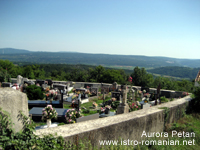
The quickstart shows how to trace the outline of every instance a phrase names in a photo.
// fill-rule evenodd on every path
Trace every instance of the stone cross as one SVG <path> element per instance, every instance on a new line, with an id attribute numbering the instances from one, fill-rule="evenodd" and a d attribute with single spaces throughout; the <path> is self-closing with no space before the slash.
<path id="1" fill-rule="evenodd" d="M 123 104 L 127 103 L 127 86 L 125 84 L 123 87 L 123 97 L 122 102 Z"/>

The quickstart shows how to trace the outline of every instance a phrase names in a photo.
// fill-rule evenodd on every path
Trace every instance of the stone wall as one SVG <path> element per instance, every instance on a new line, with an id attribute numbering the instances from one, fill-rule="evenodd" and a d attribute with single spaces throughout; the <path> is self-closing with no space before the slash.
<path id="1" fill-rule="evenodd" d="M 126 114 L 122 114 L 110 117 L 93 120 L 88 121 L 74 124 L 69 124 L 53 128 L 37 130 L 35 134 L 39 135 L 46 134 L 53 134 L 57 133 L 58 136 L 63 136 L 66 141 L 70 141 L 72 143 L 76 143 L 82 140 L 82 141 L 86 140 L 90 140 L 93 146 L 99 146 L 99 140 L 117 140 L 121 139 L 128 140 L 135 140 L 140 141 L 146 137 L 141 137 L 143 131 L 148 132 L 163 132 L 164 126 L 166 120 L 168 124 L 176 121 L 182 117 L 182 112 L 184 112 L 191 99 L 190 96 L 186 96 L 186 97 L 166 103 L 152 107 L 148 109 L 144 109 L 136 111 Z M 169 119 L 165 120 L 165 110 L 161 107 L 169 107 Z"/>
<path id="2" fill-rule="evenodd" d="M 28 108 L 28 104 L 27 95 L 17 90 L 15 90 L 11 88 L 0 88 L 0 106 L 3 110 L 4 111 L 8 112 L 10 116 L 13 123 L 14 123 L 13 127 L 16 132 L 20 131 L 23 127 L 23 125 L 18 115 L 20 110 L 22 111 L 24 115 L 28 116 L 29 115 Z"/>

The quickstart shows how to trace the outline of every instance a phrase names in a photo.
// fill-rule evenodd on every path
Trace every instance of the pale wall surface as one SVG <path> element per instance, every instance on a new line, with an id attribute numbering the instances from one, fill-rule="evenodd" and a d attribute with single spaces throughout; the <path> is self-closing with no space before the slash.
<path id="1" fill-rule="evenodd" d="M 17 120 L 19 119 L 19 113 L 20 109 L 27 117 L 29 115 L 28 108 L 28 102 L 26 94 L 23 93 L 19 91 L 15 90 L 11 88 L 0 88 L 0 106 L 4 111 L 8 112 L 10 116 L 12 121 L 14 124 L 13 128 L 14 128 L 16 132 L 20 131 L 23 127 L 21 120 Z"/>

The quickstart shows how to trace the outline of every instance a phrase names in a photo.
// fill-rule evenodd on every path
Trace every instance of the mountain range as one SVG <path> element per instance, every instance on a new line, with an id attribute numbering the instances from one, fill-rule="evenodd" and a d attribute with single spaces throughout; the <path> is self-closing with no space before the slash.
<path id="1" fill-rule="evenodd" d="M 155 68 L 159 67 L 172 66 L 187 67 L 196 68 L 200 67 L 200 59 L 180 59 L 176 58 L 151 56 L 133 55 L 121 55 L 99 54 L 84 53 L 74 52 L 52 52 L 36 51 L 32 51 L 20 49 L 8 48 L 0 48 L 0 59 L 6 59 L 11 61 L 14 62 L 35 63 L 40 64 L 85 64 L 90 65 L 115 66 L 119 66 L 123 67 L 128 66 L 136 66 L 148 68 Z"/>

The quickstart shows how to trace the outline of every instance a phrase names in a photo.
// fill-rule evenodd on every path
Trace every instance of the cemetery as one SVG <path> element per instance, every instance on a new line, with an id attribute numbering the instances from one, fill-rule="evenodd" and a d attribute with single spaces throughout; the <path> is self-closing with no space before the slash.
<path id="1" fill-rule="evenodd" d="M 37 123 L 35 135 L 52 134 L 58 133 L 56 134 L 63 136 L 69 142 L 76 143 L 76 136 L 80 139 L 89 138 L 94 145 L 98 145 L 98 140 L 102 139 L 115 139 L 118 137 L 134 139 L 141 139 L 140 134 L 144 130 L 149 132 L 154 131 L 160 132 L 163 131 L 164 117 L 164 110 L 159 108 L 166 107 L 170 109 L 170 117 L 167 121 L 170 123 L 180 118 L 181 114 L 177 112 L 185 109 L 191 99 L 187 92 L 173 91 L 161 89 L 160 85 L 156 88 L 143 87 L 126 85 L 120 85 L 115 82 L 113 84 L 101 83 L 68 82 L 64 81 L 53 81 L 49 79 L 45 80 L 30 80 L 19 75 L 16 79 L 12 79 L 12 83 L 2 83 L 0 89 L 0 102 L 2 109 L 12 114 L 18 115 L 19 108 L 36 123 Z M 43 98 L 36 99 L 36 95 Z M 21 105 L 16 110 L 15 106 Z M 14 120 L 15 124 L 21 124 Z M 18 132 L 22 127 L 16 129 Z M 38 93 L 39 88 L 42 94 Z M 6 100 L 8 96 L 10 100 Z M 23 95 L 21 96 L 15 96 L 16 95 Z M 35 94 L 34 91 L 38 91 Z"/>

